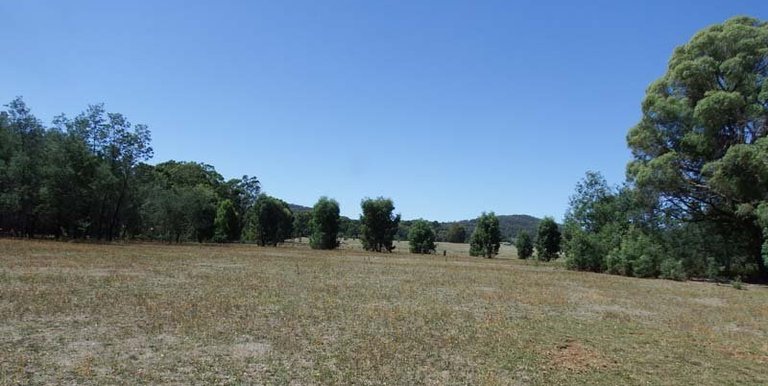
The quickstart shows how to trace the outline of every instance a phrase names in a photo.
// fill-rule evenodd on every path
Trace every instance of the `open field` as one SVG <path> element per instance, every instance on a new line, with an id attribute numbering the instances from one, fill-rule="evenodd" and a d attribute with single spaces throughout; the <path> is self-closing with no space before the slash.
<path id="1" fill-rule="evenodd" d="M 449 257 L 365 253 L 349 244 L 341 251 L 321 252 L 298 246 L 269 248 L 241 245 L 222 246 L 100 245 L 30 241 L 0 240 L 0 384 L 199 384 L 203 383 L 310 384 L 681 384 L 768 384 L 768 288 L 745 284 L 746 291 L 708 283 L 649 280 L 566 271 L 555 264 L 537 264 L 513 259 L 514 250 L 505 248 L 500 259 L 491 260 L 458 256 L 464 246 L 446 245 Z"/>

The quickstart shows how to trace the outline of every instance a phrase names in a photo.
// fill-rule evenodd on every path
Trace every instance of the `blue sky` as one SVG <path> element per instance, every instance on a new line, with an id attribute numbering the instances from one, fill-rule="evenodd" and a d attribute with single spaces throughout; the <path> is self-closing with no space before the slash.
<path id="1" fill-rule="evenodd" d="M 630 154 L 624 141 L 627 130 L 638 121 L 645 88 L 663 73 L 672 50 L 702 28 L 739 14 L 768 19 L 768 1 L 638 1 L 632 2 L 456 1 L 41 1 L 0 1 L 3 58 L 0 62 L 0 100 L 4 103 L 21 94 L 37 116 L 48 123 L 59 112 L 74 116 L 90 103 L 104 102 L 108 111 L 123 112 L 134 123 L 147 123 L 152 131 L 156 163 L 171 159 L 211 163 L 227 178 L 248 174 L 259 177 L 266 192 L 293 203 L 311 205 L 323 194 L 339 200 L 343 215 L 358 216 L 361 197 L 390 196 L 403 217 L 452 220 L 476 217 L 482 211 L 562 217 L 574 186 L 587 170 L 601 170 L 611 183 L 621 183 Z"/>

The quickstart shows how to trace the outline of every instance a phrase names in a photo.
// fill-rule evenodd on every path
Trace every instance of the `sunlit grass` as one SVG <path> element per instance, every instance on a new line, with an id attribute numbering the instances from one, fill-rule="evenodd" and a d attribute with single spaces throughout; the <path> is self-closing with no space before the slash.
<path id="1" fill-rule="evenodd" d="M 566 271 L 557 264 L 517 261 L 512 247 L 504 247 L 499 259 L 468 258 L 463 245 L 440 244 L 436 255 L 420 256 L 406 254 L 407 246 L 399 245 L 395 254 L 370 254 L 350 240 L 341 251 L 314 251 L 301 244 L 269 249 L 243 245 L 222 246 L 106 245 L 0 240 L 0 384 L 160 384 L 164 383 L 393 384 L 751 384 L 768 384 L 768 288 L 745 284 L 746 291 L 705 283 L 648 280 Z"/>

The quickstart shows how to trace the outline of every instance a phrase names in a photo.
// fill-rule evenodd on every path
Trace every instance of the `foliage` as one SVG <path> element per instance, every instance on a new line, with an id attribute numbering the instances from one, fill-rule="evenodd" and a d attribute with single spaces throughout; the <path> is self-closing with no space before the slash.
<path id="1" fill-rule="evenodd" d="M 470 238 L 470 255 L 491 258 L 498 254 L 500 246 L 501 236 L 498 218 L 496 217 L 494 212 L 487 213 L 483 212 L 476 222 L 477 224 Z"/>
<path id="2" fill-rule="evenodd" d="M 687 274 L 683 266 L 682 261 L 671 258 L 668 258 L 661 262 L 660 269 L 660 278 L 679 281 L 683 281 L 687 279 Z"/>
<path id="3" fill-rule="evenodd" d="M 311 235 L 312 231 L 311 226 L 311 222 L 313 214 L 312 211 L 303 211 L 299 212 L 294 212 L 294 220 L 293 229 L 295 238 L 308 237 Z"/>
<path id="4" fill-rule="evenodd" d="M 768 23 L 747 17 L 735 17 L 722 24 L 711 26 L 695 34 L 691 40 L 674 51 L 665 75 L 649 87 L 642 105 L 642 120 L 629 131 L 627 140 L 635 158 L 628 167 L 628 178 L 642 191 L 654 193 L 664 216 L 686 222 L 710 223 L 708 236 L 717 236 L 731 246 L 729 252 L 716 245 L 706 254 L 717 260 L 730 260 L 722 274 L 733 275 L 740 271 L 768 279 L 768 272 L 760 250 L 766 237 L 755 210 L 768 199 L 768 166 L 765 137 L 768 132 L 768 52 Z M 725 253 L 736 256 L 735 261 Z"/>
<path id="5" fill-rule="evenodd" d="M 310 225 L 311 231 L 310 244 L 313 249 L 335 249 L 339 246 L 338 238 L 340 219 L 339 215 L 340 211 L 338 202 L 332 199 L 325 197 L 321 197 L 312 209 Z"/>
<path id="6" fill-rule="evenodd" d="M 552 217 L 545 217 L 539 225 L 536 241 L 536 249 L 538 260 L 548 261 L 557 258 L 559 252 L 561 247 L 561 234 L 558 226 Z"/>
<path id="7" fill-rule="evenodd" d="M 424 220 L 420 219 L 413 222 L 410 227 L 408 237 L 410 253 L 428 254 L 435 252 L 436 246 L 435 241 L 436 237 L 435 233 L 430 223 Z"/>
<path id="8" fill-rule="evenodd" d="M 237 240 L 239 237 L 239 232 L 240 222 L 234 205 L 231 200 L 225 198 L 219 205 L 216 213 L 215 222 L 215 241 L 220 242 L 231 242 Z"/>
<path id="9" fill-rule="evenodd" d="M 358 238 L 360 235 L 360 228 L 361 224 L 359 220 L 351 219 L 342 215 L 340 218 L 340 235 L 345 238 Z"/>
<path id="10" fill-rule="evenodd" d="M 576 193 L 570 197 L 568 210 L 565 216 L 563 243 L 563 248 L 566 258 L 566 266 L 572 269 L 598 272 L 602 272 L 607 269 L 613 273 L 617 273 L 617 266 L 613 265 L 616 259 L 615 253 L 620 247 L 621 239 L 628 229 L 629 219 L 633 206 L 633 192 L 626 188 L 617 191 L 609 187 L 607 182 L 601 174 L 596 172 L 587 172 L 585 176 L 576 186 Z"/>
<path id="11" fill-rule="evenodd" d="M 465 243 L 467 236 L 466 228 L 459 224 L 453 223 L 448 229 L 446 237 L 446 241 L 453 243 Z"/>
<path id="12" fill-rule="evenodd" d="M 228 216 L 239 220 L 228 225 L 226 240 L 240 240 L 245 214 L 253 204 L 260 191 L 260 182 L 254 177 L 245 176 L 227 181 L 210 165 L 195 162 L 169 161 L 152 166 L 145 163 L 153 154 L 147 125 L 132 124 L 121 114 L 107 112 L 102 104 L 92 105 L 72 119 L 62 115 L 55 117 L 51 128 L 46 128 L 31 112 L 20 97 L 7 104 L 7 110 L 0 112 L 0 232 L 29 237 L 45 235 L 60 238 L 89 238 L 105 240 L 139 238 L 180 242 L 190 240 L 202 242 L 214 238 L 217 209 L 225 199 L 232 202 L 235 217 L 230 210 Z"/>
<path id="13" fill-rule="evenodd" d="M 382 252 L 384 251 L 391 252 L 394 248 L 393 243 L 394 237 L 397 232 L 400 221 L 400 215 L 393 215 L 394 207 L 392 200 L 386 198 L 380 197 L 376 199 L 365 198 L 361 203 L 362 213 L 360 219 L 360 234 L 364 249 L 370 251 Z"/>
<path id="14" fill-rule="evenodd" d="M 260 195 L 250 209 L 247 215 L 248 217 L 245 231 L 247 240 L 255 241 L 259 246 L 276 246 L 292 236 L 293 230 L 293 213 L 285 202 L 276 198 L 266 195 Z"/>
<path id="15" fill-rule="evenodd" d="M 517 254 L 520 259 L 528 259 L 533 255 L 534 247 L 533 239 L 531 237 L 526 231 L 523 231 L 517 236 L 516 243 Z"/>

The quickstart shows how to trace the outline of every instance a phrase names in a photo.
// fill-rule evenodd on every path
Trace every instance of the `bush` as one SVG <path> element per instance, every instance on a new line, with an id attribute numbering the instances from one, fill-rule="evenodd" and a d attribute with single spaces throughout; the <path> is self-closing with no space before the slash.
<path id="1" fill-rule="evenodd" d="M 537 256 L 539 260 L 547 261 L 556 259 L 561 247 L 561 234 L 558 226 L 552 217 L 546 217 L 539 223 L 538 232 L 536 240 L 536 246 Z"/>
<path id="2" fill-rule="evenodd" d="M 435 241 L 435 234 L 430 224 L 426 221 L 421 219 L 413 222 L 409 230 L 408 236 L 410 253 L 414 253 L 425 254 L 434 252 L 436 248 Z"/>
<path id="3" fill-rule="evenodd" d="M 247 240 L 254 240 L 259 246 L 276 246 L 288 238 L 293 234 L 293 213 L 285 202 L 276 198 L 265 195 L 261 195 L 250 209 L 248 213 L 246 225 L 246 236 Z"/>
<path id="4" fill-rule="evenodd" d="M 314 249 L 334 249 L 339 246 L 338 237 L 340 218 L 340 211 L 338 202 L 332 199 L 322 196 L 314 206 L 311 213 L 310 226 L 311 231 L 310 238 L 310 246 Z"/>
<path id="5" fill-rule="evenodd" d="M 660 268 L 660 277 L 664 279 L 674 280 L 679 281 L 683 281 L 687 279 L 686 273 L 683 267 L 682 261 L 669 258 L 661 262 Z"/>
<path id="6" fill-rule="evenodd" d="M 516 244 L 517 254 L 520 259 L 526 259 L 530 258 L 533 254 L 534 247 L 532 237 L 525 231 L 521 231 L 517 237 Z"/>
<path id="7" fill-rule="evenodd" d="M 650 236 L 635 228 L 631 228 L 622 240 L 621 247 L 618 253 L 618 257 L 624 266 L 624 274 L 643 278 L 659 276 L 662 249 Z"/>
<path id="8" fill-rule="evenodd" d="M 658 277 L 659 273 L 658 262 L 654 255 L 648 254 L 642 254 L 635 262 L 633 268 L 635 277 L 643 278 L 647 278 Z"/>
<path id="9" fill-rule="evenodd" d="M 448 230 L 446 240 L 451 243 L 466 243 L 466 229 L 462 226 L 458 224 L 452 224 Z"/>
<path id="10" fill-rule="evenodd" d="M 501 236 L 498 219 L 493 212 L 488 213 L 482 213 L 478 219 L 476 227 L 470 239 L 470 256 L 481 256 L 489 258 L 493 258 L 499 252 Z"/>
<path id="11" fill-rule="evenodd" d="M 219 204 L 214 221 L 214 227 L 215 231 L 214 236 L 214 241 L 221 243 L 224 242 L 230 242 L 239 239 L 239 219 L 232 201 L 228 200 L 224 200 Z"/>
<path id="12" fill-rule="evenodd" d="M 622 275 L 626 276 L 631 274 L 631 266 L 624 259 L 620 249 L 615 249 L 609 253 L 606 258 L 606 272 L 616 275 Z"/>
<path id="13" fill-rule="evenodd" d="M 365 250 L 372 251 L 381 252 L 385 251 L 390 252 L 394 249 L 393 241 L 401 219 L 400 215 L 394 215 L 394 205 L 391 199 L 380 197 L 376 199 L 365 198 L 361 203 L 362 213 L 360 219 L 360 231 L 361 241 Z"/>
<path id="14" fill-rule="evenodd" d="M 568 251 L 566 255 L 566 265 L 569 269 L 585 271 L 602 272 L 605 270 L 604 257 L 605 253 L 595 234 L 588 234 L 582 231 L 577 230 L 570 233 L 570 239 L 568 243 Z"/>

